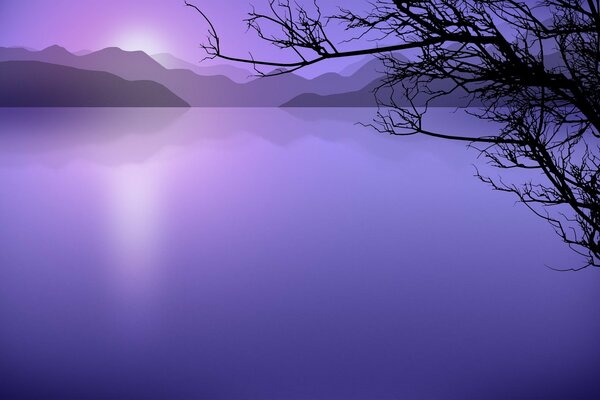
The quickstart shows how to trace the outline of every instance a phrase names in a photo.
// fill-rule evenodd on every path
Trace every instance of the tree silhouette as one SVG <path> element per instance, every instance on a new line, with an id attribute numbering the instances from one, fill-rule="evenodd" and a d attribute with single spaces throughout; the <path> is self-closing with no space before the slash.
<path id="1" fill-rule="evenodd" d="M 364 12 L 341 7 L 332 15 L 324 16 L 316 0 L 305 5 L 285 0 L 269 0 L 267 12 L 250 11 L 246 24 L 263 40 L 281 49 L 288 50 L 292 58 L 266 60 L 231 56 L 224 51 L 215 26 L 199 7 L 188 2 L 208 23 L 208 39 L 202 46 L 208 57 L 252 64 L 260 74 L 268 76 L 288 73 L 325 60 L 371 54 L 378 57 L 383 64 L 382 78 L 374 94 L 379 106 L 372 126 L 381 132 L 402 136 L 418 134 L 445 139 L 466 141 L 478 149 L 491 166 L 504 170 L 521 170 L 520 178 L 510 182 L 508 172 L 501 178 L 493 178 L 478 171 L 476 175 L 495 190 L 512 193 L 538 216 L 549 222 L 562 240 L 583 257 L 584 263 L 575 270 L 600 264 L 600 0 L 542 0 L 536 3 L 525 0 L 373 0 Z M 474 118 L 491 121 L 499 128 L 491 134 L 464 132 L 455 135 L 426 129 L 424 118 L 431 103 L 438 98 L 461 93 L 469 105 L 477 106 L 466 111 Z M 333 33 L 332 22 L 339 22 L 344 30 Z M 408 57 L 399 57 L 399 52 L 408 53 Z M 264 67 L 276 69 L 261 73 Z"/>

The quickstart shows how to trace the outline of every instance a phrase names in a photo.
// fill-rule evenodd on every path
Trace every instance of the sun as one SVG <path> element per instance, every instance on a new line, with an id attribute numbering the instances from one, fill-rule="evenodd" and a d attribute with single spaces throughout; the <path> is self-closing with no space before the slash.
<path id="1" fill-rule="evenodd" d="M 166 51 L 166 44 L 164 39 L 157 33 L 149 29 L 136 29 L 123 32 L 116 36 L 114 41 L 114 45 L 126 51 L 143 51 L 150 55 L 161 53 Z"/>

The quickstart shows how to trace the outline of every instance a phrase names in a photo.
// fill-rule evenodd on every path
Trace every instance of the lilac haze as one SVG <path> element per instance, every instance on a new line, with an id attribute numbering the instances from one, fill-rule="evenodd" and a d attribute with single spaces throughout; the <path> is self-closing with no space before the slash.
<path id="1" fill-rule="evenodd" d="M 0 398 L 21 399 L 522 399 L 600 399 L 600 360 L 598 304 L 600 297 L 600 275 L 595 271 L 557 273 L 543 266 L 571 267 L 579 261 L 555 236 L 549 227 L 508 196 L 494 193 L 472 177 L 475 155 L 461 144 L 416 138 L 401 139 L 377 134 L 353 123 L 367 120 L 374 110 L 308 109 L 74 110 L 0 110 L 0 238 Z M 438 108 L 429 123 L 451 130 L 465 127 L 461 114 Z"/>

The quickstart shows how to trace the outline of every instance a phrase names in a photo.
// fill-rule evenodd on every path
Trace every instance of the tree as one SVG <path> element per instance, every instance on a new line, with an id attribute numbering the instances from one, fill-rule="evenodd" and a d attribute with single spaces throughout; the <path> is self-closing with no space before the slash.
<path id="1" fill-rule="evenodd" d="M 374 0 L 364 12 L 341 7 L 334 15 L 324 16 L 317 2 L 304 5 L 286 0 L 270 0 L 267 12 L 252 11 L 245 22 L 262 40 L 291 53 L 293 59 L 269 60 L 231 56 L 224 51 L 215 26 L 199 7 L 189 3 L 208 23 L 208 39 L 202 46 L 208 57 L 253 64 L 260 73 L 267 76 L 288 73 L 325 60 L 371 54 L 380 58 L 384 67 L 381 81 L 375 93 L 379 107 L 372 126 L 381 132 L 402 136 L 419 134 L 443 139 L 465 141 L 479 150 L 490 165 L 501 170 L 519 170 L 528 173 L 528 178 L 515 181 L 492 177 L 477 171 L 476 176 L 495 190 L 512 193 L 534 213 L 549 222 L 561 239 L 583 258 L 583 264 L 573 270 L 600 265 L 600 0 L 541 0 L 535 4 L 527 0 Z M 454 135 L 425 129 L 424 118 L 431 103 L 438 98 L 462 92 L 474 107 L 467 110 L 472 117 L 493 122 L 499 127 L 493 134 L 462 133 Z M 339 22 L 344 32 L 336 32 L 337 40 L 332 39 L 331 22 Z M 261 67 L 275 67 L 273 71 L 261 73 Z M 409 53 L 409 58 L 398 56 L 401 52 Z"/>

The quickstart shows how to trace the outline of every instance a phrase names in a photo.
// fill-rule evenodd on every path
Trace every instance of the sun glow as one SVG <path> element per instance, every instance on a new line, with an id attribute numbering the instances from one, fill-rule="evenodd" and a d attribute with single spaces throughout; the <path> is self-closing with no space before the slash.
<path id="1" fill-rule="evenodd" d="M 139 29 L 120 33 L 114 41 L 114 45 L 126 51 L 143 51 L 150 55 L 165 52 L 167 48 L 165 41 L 158 34 L 147 29 Z"/>

